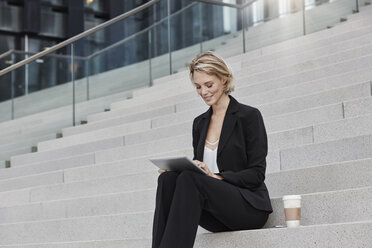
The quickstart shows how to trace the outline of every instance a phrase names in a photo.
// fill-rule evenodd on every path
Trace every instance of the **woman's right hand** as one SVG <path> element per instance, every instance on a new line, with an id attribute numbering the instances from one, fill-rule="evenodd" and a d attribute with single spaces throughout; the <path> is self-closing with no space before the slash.
<path id="1" fill-rule="evenodd" d="M 167 171 L 168 170 L 160 169 L 158 170 L 159 174 L 161 174 Z"/>

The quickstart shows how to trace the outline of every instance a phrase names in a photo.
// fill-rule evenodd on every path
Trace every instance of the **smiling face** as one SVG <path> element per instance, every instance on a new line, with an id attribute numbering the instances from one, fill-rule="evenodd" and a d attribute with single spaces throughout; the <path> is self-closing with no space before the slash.
<path id="1" fill-rule="evenodd" d="M 207 105 L 211 106 L 217 104 L 220 100 L 223 95 L 225 95 L 224 90 L 224 85 L 226 82 L 226 80 L 223 80 L 214 75 L 211 75 L 204 72 L 199 71 L 195 71 L 193 75 L 193 82 L 196 88 L 197 92 L 203 99 Z"/>

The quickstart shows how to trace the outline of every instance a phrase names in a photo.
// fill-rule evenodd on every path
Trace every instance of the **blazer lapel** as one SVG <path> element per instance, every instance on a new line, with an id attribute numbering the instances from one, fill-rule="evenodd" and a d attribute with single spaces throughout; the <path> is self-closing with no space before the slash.
<path id="1" fill-rule="evenodd" d="M 213 111 L 211 106 L 207 112 L 206 111 L 202 118 L 203 120 L 200 125 L 201 125 L 200 130 L 200 136 L 199 141 L 197 147 L 197 154 L 198 160 L 202 161 L 203 160 L 204 152 L 205 141 L 212 114 Z"/>
<path id="2" fill-rule="evenodd" d="M 237 120 L 237 118 L 235 114 L 238 110 L 239 104 L 233 97 L 229 96 L 230 98 L 230 102 L 227 110 L 225 115 L 219 141 L 218 148 L 217 156 L 219 156 L 223 149 L 227 141 L 231 135 Z"/>

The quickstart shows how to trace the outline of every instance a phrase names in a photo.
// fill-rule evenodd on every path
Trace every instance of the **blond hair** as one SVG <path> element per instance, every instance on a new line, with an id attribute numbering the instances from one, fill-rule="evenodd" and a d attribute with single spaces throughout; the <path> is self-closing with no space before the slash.
<path id="1" fill-rule="evenodd" d="M 220 57 L 214 53 L 210 51 L 197 55 L 190 63 L 189 66 L 189 74 L 191 82 L 194 84 L 193 76 L 195 71 L 204 72 L 210 75 L 213 75 L 217 77 L 222 80 L 226 80 L 224 87 L 224 94 L 228 94 L 234 91 L 233 78 L 232 72 L 228 67 L 225 61 Z"/>

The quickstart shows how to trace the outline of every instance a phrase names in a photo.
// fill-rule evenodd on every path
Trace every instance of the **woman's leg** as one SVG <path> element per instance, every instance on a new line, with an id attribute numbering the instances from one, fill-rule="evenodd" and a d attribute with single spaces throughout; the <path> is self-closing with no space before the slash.
<path id="1" fill-rule="evenodd" d="M 154 216 L 153 231 L 152 248 L 159 247 L 167 221 L 168 217 L 169 210 L 171 205 L 176 184 L 177 176 L 178 178 L 179 173 L 175 172 L 165 172 L 160 174 L 158 178 L 158 184 L 156 198 L 156 204 Z"/>
<path id="2" fill-rule="evenodd" d="M 209 231 L 214 232 L 229 231 L 242 230 L 257 229 L 262 228 L 268 219 L 269 213 L 256 209 L 243 198 L 238 188 L 238 187 L 223 181 L 211 181 L 207 179 L 201 179 L 205 185 L 201 189 L 206 199 L 199 225 Z"/>
<path id="3" fill-rule="evenodd" d="M 205 229 L 211 232 L 220 232 L 231 231 L 230 229 L 212 215 L 212 214 L 205 210 L 202 210 L 202 213 L 200 218 L 199 225 Z"/>
<path id="4" fill-rule="evenodd" d="M 193 172 L 188 171 L 184 171 L 177 176 L 176 186 L 174 191 L 173 200 L 170 207 L 168 218 L 161 242 L 159 248 L 192 248 L 194 243 L 197 230 L 201 213 L 205 200 L 203 196 L 199 191 L 199 184 L 197 175 L 206 179 L 208 176 Z"/>
<path id="5" fill-rule="evenodd" d="M 228 183 L 194 172 L 185 171 L 175 178 L 175 188 L 173 193 L 173 199 L 169 207 L 169 213 L 162 236 L 159 247 L 166 248 L 176 247 L 179 248 L 189 248 L 193 247 L 194 242 L 197 230 L 198 224 L 210 231 L 216 232 L 260 228 L 264 225 L 268 217 L 268 213 L 254 209 L 241 195 L 237 187 Z"/>

